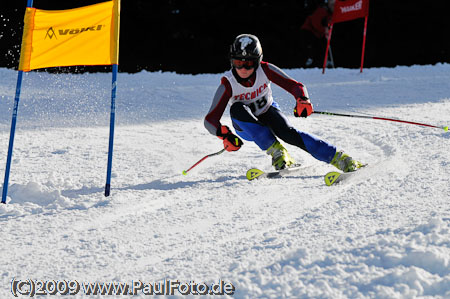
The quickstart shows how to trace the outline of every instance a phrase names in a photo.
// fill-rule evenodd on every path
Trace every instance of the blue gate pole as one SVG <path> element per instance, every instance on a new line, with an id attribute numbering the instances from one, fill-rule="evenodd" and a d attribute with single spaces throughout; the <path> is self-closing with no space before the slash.
<path id="1" fill-rule="evenodd" d="M 118 64 L 112 64 L 112 80 L 111 99 L 111 103 L 110 124 L 109 147 L 108 153 L 107 172 L 107 176 L 105 190 L 104 194 L 107 198 L 110 194 L 111 179 L 112 163 L 113 152 L 114 134 L 115 112 L 115 106 L 116 94 L 117 82 Z"/>
<path id="2" fill-rule="evenodd" d="M 2 204 L 6 204 L 7 193 L 8 189 L 10 171 L 12 156 L 16 125 L 18 109 L 19 101 L 20 99 L 21 87 L 23 79 L 23 71 L 18 70 L 18 76 L 14 104 L 12 118 L 10 136 L 5 172 L 2 194 Z M 27 7 L 32 7 L 33 3 L 33 0 L 27 0 Z"/>
<path id="3" fill-rule="evenodd" d="M 5 173 L 3 186 L 2 197 L 2 203 L 6 205 L 6 200 L 8 188 L 10 171 L 11 163 L 13 148 L 15 132 L 17 116 L 18 111 L 18 107 L 20 96 L 23 75 L 23 71 L 19 71 L 18 74 L 14 104 L 13 112 L 12 117 L 11 127 L 9 143 Z"/>

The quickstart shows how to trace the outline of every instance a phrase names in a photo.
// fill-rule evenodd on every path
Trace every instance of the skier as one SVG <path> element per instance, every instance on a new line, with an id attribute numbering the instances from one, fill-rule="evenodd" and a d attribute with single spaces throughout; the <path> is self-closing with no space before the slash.
<path id="1" fill-rule="evenodd" d="M 236 132 L 242 139 L 255 142 L 262 150 L 272 157 L 272 165 L 278 170 L 286 168 L 294 164 L 295 160 L 291 157 L 284 146 L 279 142 L 278 138 L 287 143 L 298 147 L 309 153 L 315 158 L 326 163 L 330 163 L 345 173 L 357 170 L 362 164 L 341 151 L 337 151 L 336 147 L 314 136 L 296 129 L 291 125 L 280 109 L 279 105 L 272 98 L 271 81 L 295 96 L 296 102 L 293 113 L 297 117 L 307 117 L 313 113 L 313 107 L 311 103 L 305 86 L 291 78 L 275 65 L 262 61 L 263 51 L 259 40 L 256 36 L 249 34 L 241 34 L 235 39 L 230 48 L 230 54 L 231 70 L 225 73 L 216 92 L 210 109 L 205 118 L 204 124 L 207 130 L 212 134 L 223 140 L 224 148 L 228 151 L 238 151 L 243 144 L 242 140 L 231 131 L 229 127 L 221 124 L 220 120 L 228 104 L 231 103 L 230 112 L 232 124 Z"/>
<path id="2" fill-rule="evenodd" d="M 303 24 L 300 29 L 300 51 L 302 55 L 302 64 L 306 67 L 316 67 L 321 66 L 321 64 L 326 47 L 330 23 L 334 9 L 335 0 L 325 0 L 323 4 L 319 5 L 311 15 L 307 16 Z"/>

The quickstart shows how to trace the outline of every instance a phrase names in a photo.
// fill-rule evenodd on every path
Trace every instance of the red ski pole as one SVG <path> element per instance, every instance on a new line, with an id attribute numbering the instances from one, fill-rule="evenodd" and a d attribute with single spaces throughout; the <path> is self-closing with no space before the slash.
<path id="1" fill-rule="evenodd" d="M 223 149 L 219 151 L 218 152 L 207 155 L 201 159 L 193 165 L 188 169 L 187 170 L 183 170 L 182 174 L 185 175 L 187 175 L 187 171 L 188 172 L 193 168 L 195 167 L 203 161 L 209 157 L 210 157 L 221 154 L 222 153 L 226 150 L 224 149 Z"/>
<path id="2" fill-rule="evenodd" d="M 423 126 L 442 129 L 446 131 L 447 133 L 448 129 L 448 126 L 438 126 L 427 124 L 415 122 L 396 119 L 381 117 L 372 116 L 360 115 L 343 114 L 339 113 L 326 112 L 318 111 L 314 111 L 315 114 L 329 115 L 334 116 L 339 116 L 348 117 L 361 118 L 370 119 L 383 120 L 397 122 L 410 124 Z"/>

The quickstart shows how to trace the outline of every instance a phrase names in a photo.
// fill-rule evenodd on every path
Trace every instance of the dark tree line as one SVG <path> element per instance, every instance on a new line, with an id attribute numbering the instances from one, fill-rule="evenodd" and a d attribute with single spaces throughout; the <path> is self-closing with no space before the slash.
<path id="1" fill-rule="evenodd" d="M 120 51 L 120 72 L 136 72 L 144 69 L 151 71 L 171 71 L 179 73 L 219 73 L 228 68 L 228 48 L 234 37 L 241 33 L 251 33 L 257 35 L 262 42 L 265 59 L 284 68 L 293 68 L 302 67 L 299 63 L 299 29 L 305 18 L 314 8 L 320 0 L 170 0 L 163 1 L 148 0 L 122 0 Z M 448 27 L 446 1 L 433 1 L 433 5 L 424 1 L 390 0 L 371 0 L 366 46 L 365 67 L 373 67 L 421 64 L 434 64 L 440 62 L 450 62 L 450 43 L 446 35 Z M 8 1 L 0 7 L 0 67 L 17 68 L 18 62 L 26 0 Z M 331 44 L 336 67 L 359 68 L 364 23 L 362 19 L 335 25 Z M 42 9 L 67 9 L 102 2 L 98 0 L 34 0 L 33 6 Z"/>

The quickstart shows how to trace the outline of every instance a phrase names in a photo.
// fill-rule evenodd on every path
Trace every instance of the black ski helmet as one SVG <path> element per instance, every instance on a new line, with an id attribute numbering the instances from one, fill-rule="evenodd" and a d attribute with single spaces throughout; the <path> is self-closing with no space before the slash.
<path id="1" fill-rule="evenodd" d="M 257 63 L 256 67 L 258 67 L 262 59 L 263 54 L 261 45 L 259 39 L 255 35 L 247 34 L 241 34 L 236 37 L 234 41 L 230 47 L 230 59 L 237 59 L 245 61 L 255 60 Z"/>

